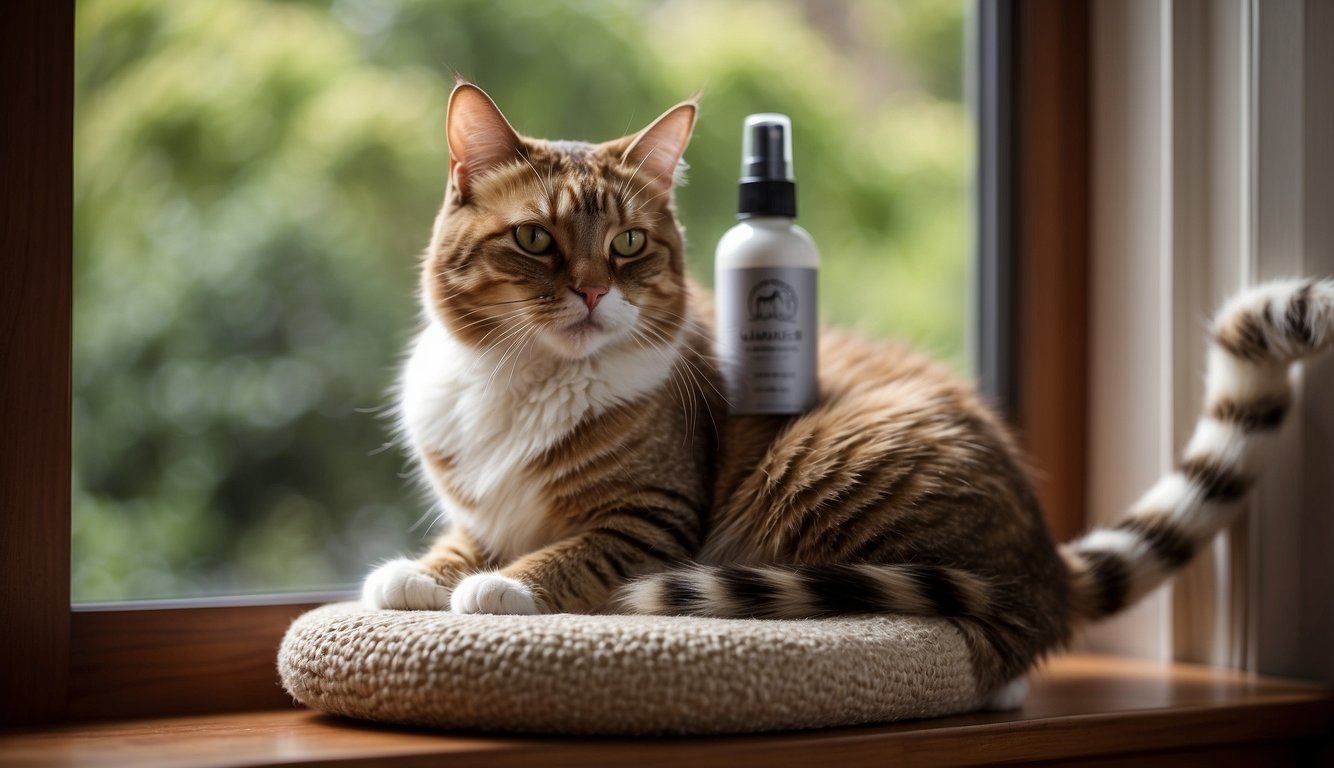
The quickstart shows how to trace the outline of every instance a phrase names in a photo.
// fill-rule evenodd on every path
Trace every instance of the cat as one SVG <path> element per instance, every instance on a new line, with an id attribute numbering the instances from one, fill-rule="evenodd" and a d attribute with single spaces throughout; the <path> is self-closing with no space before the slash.
<path id="1" fill-rule="evenodd" d="M 512 614 L 603 611 L 767 618 L 893 613 L 949 617 L 970 645 L 978 689 L 1009 696 L 1035 662 L 1067 641 L 1075 625 L 1115 614 L 1158 585 L 1230 521 L 1289 405 L 1288 364 L 1334 343 L 1334 281 L 1288 281 L 1245 292 L 1224 307 L 1213 326 L 1204 414 L 1177 468 L 1151 488 L 1118 524 L 1057 547 L 1045 526 L 1023 454 L 1005 424 L 966 382 L 916 351 L 832 329 L 821 332 L 820 404 L 799 416 L 729 416 L 712 344 L 710 296 L 688 277 L 673 196 L 697 110 L 693 100 L 678 104 L 638 133 L 600 144 L 522 138 L 483 90 L 461 82 L 451 94 L 446 122 L 450 159 L 448 184 L 420 273 L 424 320 L 401 377 L 400 426 L 450 525 L 421 559 L 395 559 L 374 570 L 363 583 L 363 601 L 372 607 Z"/>

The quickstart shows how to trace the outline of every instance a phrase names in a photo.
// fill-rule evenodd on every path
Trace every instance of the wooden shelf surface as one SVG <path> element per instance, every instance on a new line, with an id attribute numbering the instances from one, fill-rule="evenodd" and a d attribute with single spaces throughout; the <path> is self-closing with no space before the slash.
<path id="1" fill-rule="evenodd" d="M 0 731 L 0 766 L 163 766 L 378 765 L 519 766 L 683 765 L 695 768 L 708 766 L 887 765 L 923 766 L 1052 761 L 1110 765 L 1134 755 L 1139 764 L 1176 764 L 1205 760 L 1212 766 L 1326 762 L 1334 723 L 1334 694 L 1329 687 L 1188 665 L 1164 665 L 1129 659 L 1073 654 L 1051 660 L 1034 676 L 1032 693 L 1023 709 L 881 725 L 737 737 L 646 739 L 541 738 L 429 732 L 376 726 L 295 709 L 117 722 L 84 723 Z"/>

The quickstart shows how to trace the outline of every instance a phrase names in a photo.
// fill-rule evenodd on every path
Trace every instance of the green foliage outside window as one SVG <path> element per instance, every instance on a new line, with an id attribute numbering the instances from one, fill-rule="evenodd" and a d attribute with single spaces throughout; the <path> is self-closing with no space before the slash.
<path id="1" fill-rule="evenodd" d="M 733 222 L 741 119 L 753 111 L 783 111 L 793 117 L 800 217 L 823 251 L 822 318 L 915 342 L 957 363 L 962 360 L 969 145 L 960 85 L 963 9 L 959 0 L 837 2 L 708 1 L 344 0 L 317 2 L 90 0 L 78 5 L 76 37 L 73 596 L 80 601 L 319 588 L 355 582 L 375 560 L 422 548 L 434 516 L 392 440 L 391 391 L 402 349 L 416 326 L 415 267 L 443 189 L 447 165 L 443 113 L 455 70 L 488 90 L 522 133 L 550 138 L 606 139 L 638 129 L 681 98 L 703 90 L 701 119 L 688 153 L 690 183 L 677 193 L 695 275 L 711 283 L 713 245 Z"/>

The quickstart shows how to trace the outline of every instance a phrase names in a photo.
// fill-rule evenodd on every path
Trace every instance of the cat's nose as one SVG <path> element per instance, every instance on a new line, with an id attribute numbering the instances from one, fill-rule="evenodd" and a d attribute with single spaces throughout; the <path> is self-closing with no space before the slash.
<path id="1" fill-rule="evenodd" d="M 609 287 L 593 285 L 595 286 L 590 286 L 572 287 L 571 290 L 583 297 L 584 301 L 587 306 L 590 313 L 592 312 L 600 301 L 609 291 Z"/>

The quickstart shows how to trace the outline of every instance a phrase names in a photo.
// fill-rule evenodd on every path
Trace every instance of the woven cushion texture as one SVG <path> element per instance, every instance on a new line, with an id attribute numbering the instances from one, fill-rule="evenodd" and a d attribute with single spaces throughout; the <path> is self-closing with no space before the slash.
<path id="1" fill-rule="evenodd" d="M 698 734 L 740 733 L 854 724 L 949 714 L 978 708 L 983 700 L 974 687 L 968 652 L 962 636 L 945 620 L 904 617 L 864 617 L 799 621 L 575 615 L 525 616 L 459 615 L 445 612 L 373 610 L 353 602 L 323 606 L 296 619 L 283 639 L 278 662 L 284 687 L 300 703 L 325 712 L 367 720 L 450 729 L 580 735 Z"/>

